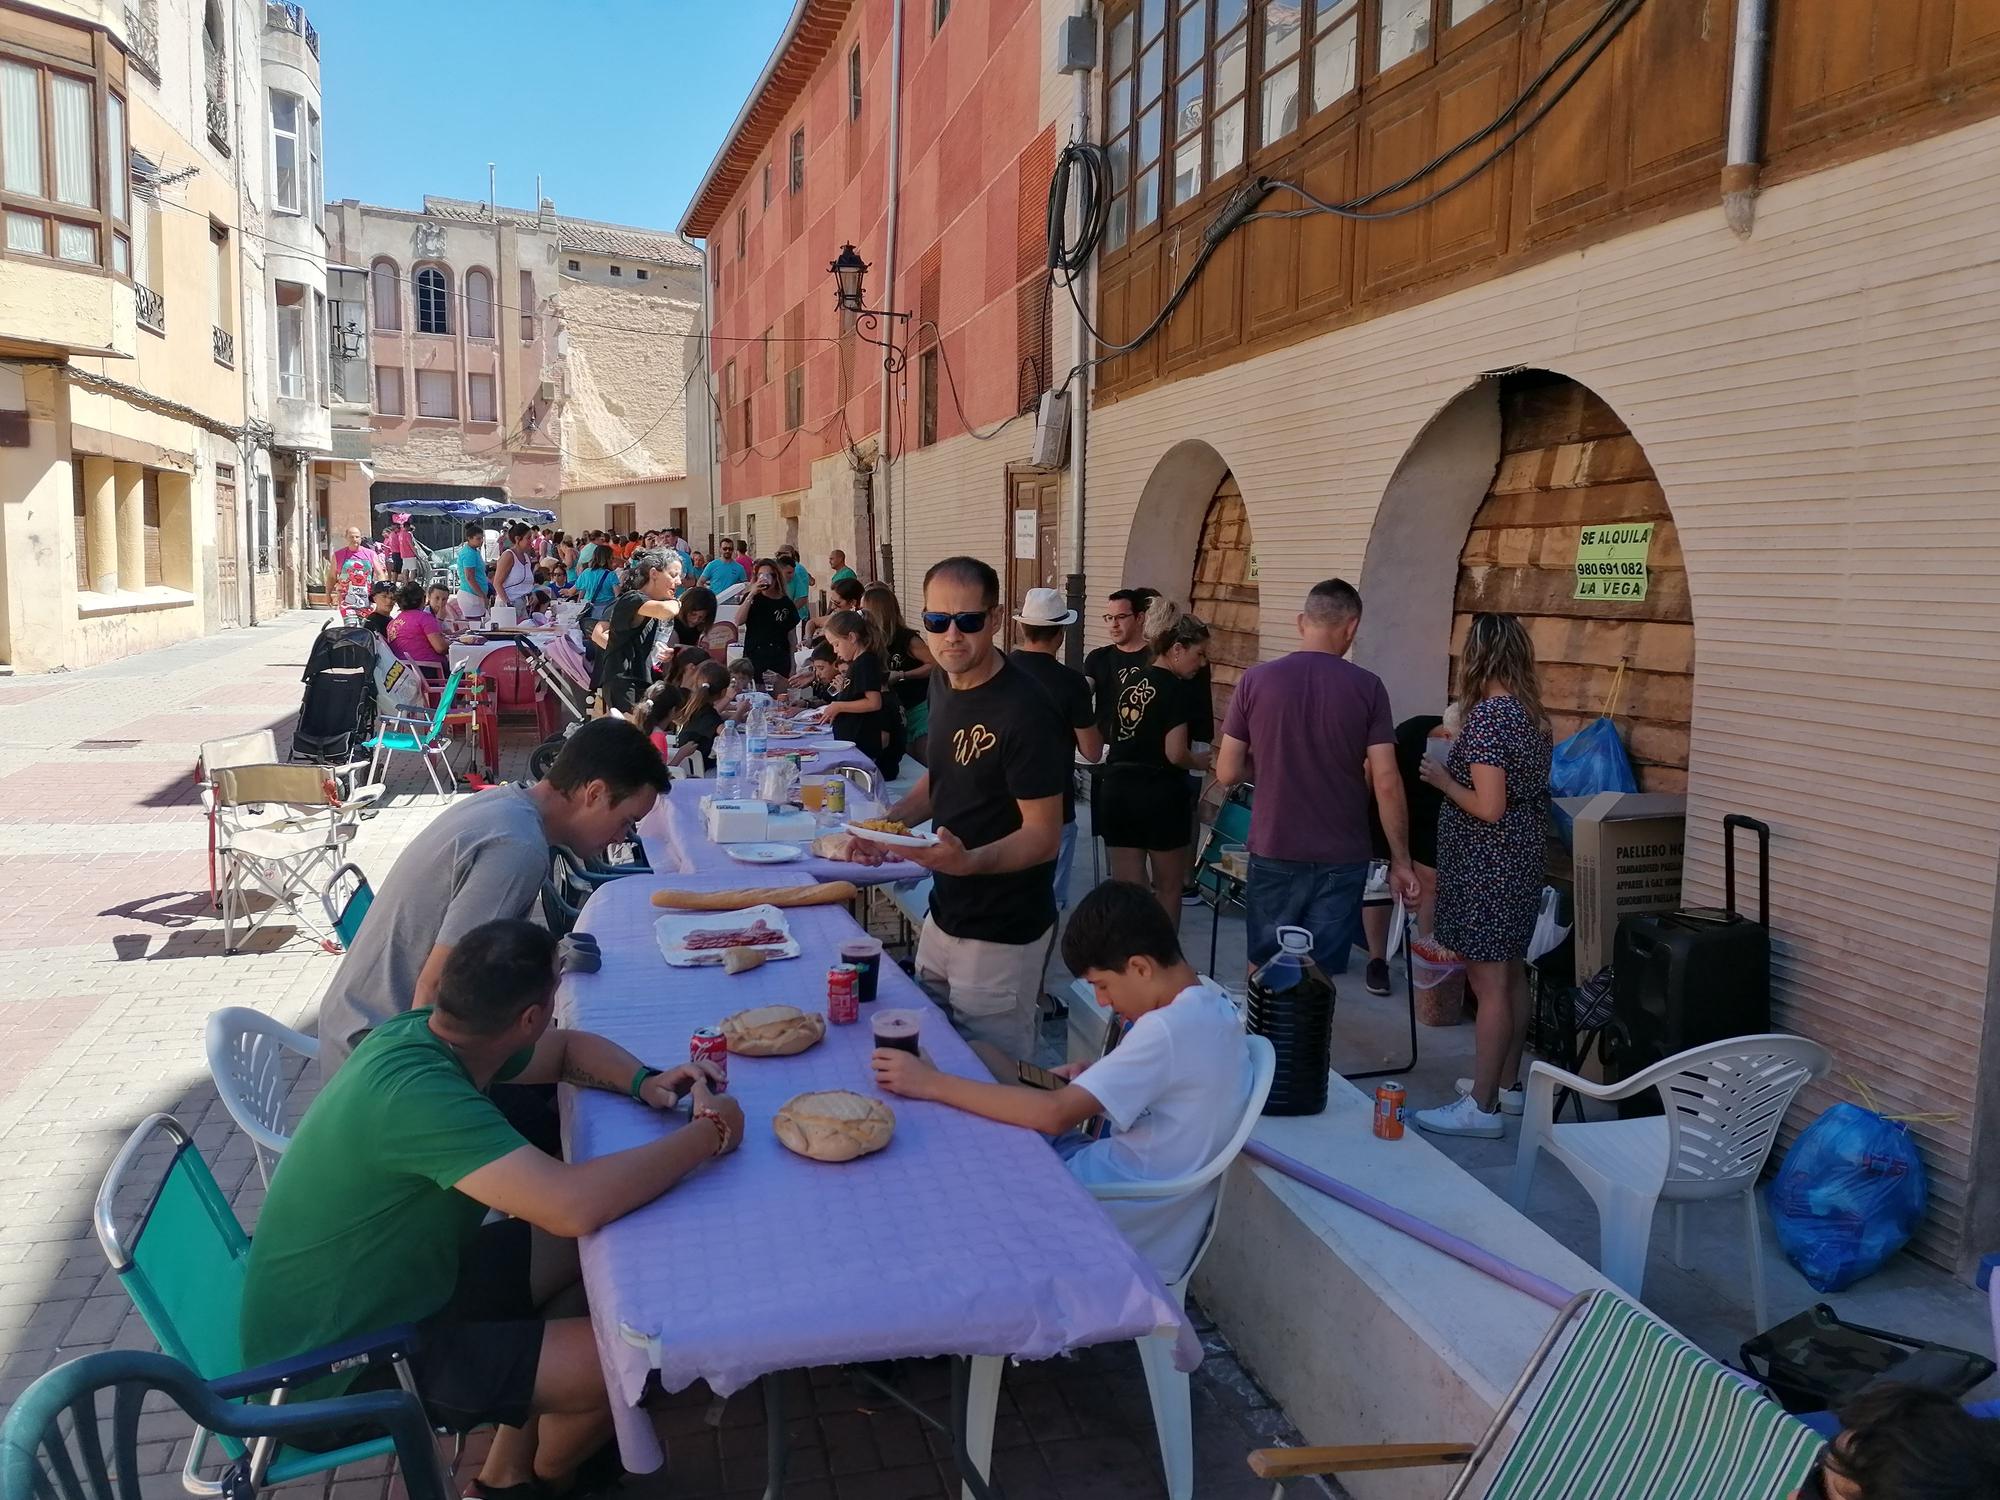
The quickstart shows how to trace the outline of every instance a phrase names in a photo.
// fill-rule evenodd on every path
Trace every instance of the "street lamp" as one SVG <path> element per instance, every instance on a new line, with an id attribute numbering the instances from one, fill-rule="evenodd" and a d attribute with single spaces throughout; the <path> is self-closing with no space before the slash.
<path id="1" fill-rule="evenodd" d="M 912 313 L 883 309 L 870 309 L 864 306 L 864 278 L 870 267 L 860 257 L 852 243 L 843 243 L 837 257 L 827 267 L 836 282 L 836 303 L 844 317 L 853 318 L 855 330 L 863 340 L 885 350 L 884 370 L 892 374 L 901 372 L 907 364 L 907 350 L 895 342 L 893 334 L 887 339 L 871 338 L 868 331 L 880 328 L 884 319 L 908 325 Z"/>

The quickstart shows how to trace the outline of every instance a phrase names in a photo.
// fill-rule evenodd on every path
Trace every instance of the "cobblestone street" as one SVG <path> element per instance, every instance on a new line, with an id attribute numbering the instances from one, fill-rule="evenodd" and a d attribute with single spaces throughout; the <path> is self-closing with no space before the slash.
<path id="1" fill-rule="evenodd" d="M 7 955 L 0 1004 L 9 1044 L 0 1057 L 0 1409 L 52 1364 L 102 1348 L 153 1348 L 152 1336 L 108 1268 L 90 1221 L 96 1190 L 120 1144 L 147 1113 L 165 1109 L 186 1123 L 247 1227 L 253 1228 L 263 1192 L 249 1142 L 236 1131 L 208 1082 L 200 1044 L 205 1017 L 221 1003 L 246 1004 L 308 1031 L 336 960 L 279 922 L 228 958 L 208 900 L 204 827 L 191 776 L 201 741 L 271 727 L 284 743 L 298 708 L 300 671 L 320 616 L 302 613 L 78 673 L 0 681 L 0 938 Z M 1099 1500 L 1161 1493 L 1145 1384 L 1129 1345 L 1007 1372 L 996 1439 L 996 1474 L 1010 1500 L 1071 1495 Z M 943 1438 L 828 1372 L 792 1376 L 787 1404 L 793 1454 L 787 1496 L 905 1500 L 956 1493 Z M 669 1472 L 626 1485 L 628 1496 L 760 1495 L 765 1478 L 761 1403 L 753 1389 L 721 1406 L 701 1388 L 657 1401 L 656 1418 L 673 1454 Z M 1199 1495 L 1263 1495 L 1242 1462 L 1249 1448 L 1298 1437 L 1209 1329 L 1210 1359 L 1194 1386 Z M 352 855 L 377 880 L 438 808 L 415 764 L 398 767 L 386 809 L 363 825 Z M 165 1410 L 147 1415 L 142 1431 L 148 1497 L 179 1493 L 174 1473 L 185 1455 L 186 1421 Z M 366 1500 L 389 1487 L 381 1464 L 343 1470 L 326 1489 L 335 1500 Z M 944 1368 L 935 1362 L 909 1370 L 911 1390 L 935 1413 L 944 1410 Z M 517 773 L 527 741 L 517 732 L 507 740 L 505 770 Z"/>

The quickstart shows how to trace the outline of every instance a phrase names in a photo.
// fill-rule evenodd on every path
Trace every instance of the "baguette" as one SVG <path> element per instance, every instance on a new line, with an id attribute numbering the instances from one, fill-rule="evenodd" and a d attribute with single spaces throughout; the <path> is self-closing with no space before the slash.
<path id="1" fill-rule="evenodd" d="M 836 881 L 815 884 L 762 888 L 747 888 L 710 892 L 663 889 L 654 892 L 650 900 L 657 907 L 672 910 L 703 911 L 726 911 L 762 905 L 784 908 L 849 903 L 858 897 L 858 888 L 850 882 Z"/>

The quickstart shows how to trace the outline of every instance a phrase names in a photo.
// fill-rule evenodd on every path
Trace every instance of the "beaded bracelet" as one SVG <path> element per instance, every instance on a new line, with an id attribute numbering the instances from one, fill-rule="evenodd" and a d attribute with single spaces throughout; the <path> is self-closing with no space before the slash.
<path id="1" fill-rule="evenodd" d="M 694 1110 L 692 1118 L 696 1120 L 707 1120 L 714 1125 L 718 1137 L 716 1149 L 712 1154 L 718 1156 L 727 1150 L 731 1139 L 728 1125 L 720 1113 L 711 1107 L 704 1106 Z"/>

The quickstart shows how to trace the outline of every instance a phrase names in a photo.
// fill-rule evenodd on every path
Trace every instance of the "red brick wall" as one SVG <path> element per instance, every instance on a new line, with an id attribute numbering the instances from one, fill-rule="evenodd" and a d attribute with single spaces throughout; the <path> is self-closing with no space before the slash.
<path id="1" fill-rule="evenodd" d="M 804 488 L 814 461 L 876 432 L 880 411 L 881 350 L 855 339 L 842 340 L 827 266 L 845 240 L 870 264 L 867 305 L 919 311 L 921 267 L 936 265 L 936 300 L 923 299 L 937 330 L 896 329 L 914 347 L 940 337 L 964 416 L 947 387 L 940 392 L 939 439 L 1009 417 L 1050 379 L 1043 332 L 1044 207 L 1055 150 L 1055 130 L 1038 127 L 1044 46 L 1037 0 L 956 0 L 944 28 L 930 35 L 930 0 L 900 0 L 905 6 L 899 273 L 893 291 L 886 281 L 886 166 L 891 0 L 860 0 L 835 46 L 759 157 L 742 190 L 720 214 L 709 247 L 720 277 L 715 298 L 716 370 L 735 360 L 738 399 L 749 398 L 749 443 L 744 444 L 738 413 L 725 413 L 724 502 Z M 786 190 L 789 138 L 802 123 L 807 131 L 804 202 L 793 204 Z M 785 427 L 784 372 L 802 362 L 805 372 L 804 425 L 795 433 Z M 894 446 L 917 442 L 915 360 L 897 393 L 905 398 Z M 863 110 L 859 121 L 848 121 L 848 56 L 858 41 L 863 55 Z M 809 341 L 771 345 L 766 383 L 758 339 L 767 332 Z M 774 199 L 763 206 L 761 163 L 774 162 Z M 746 209 L 746 256 L 736 259 L 737 209 Z"/>

